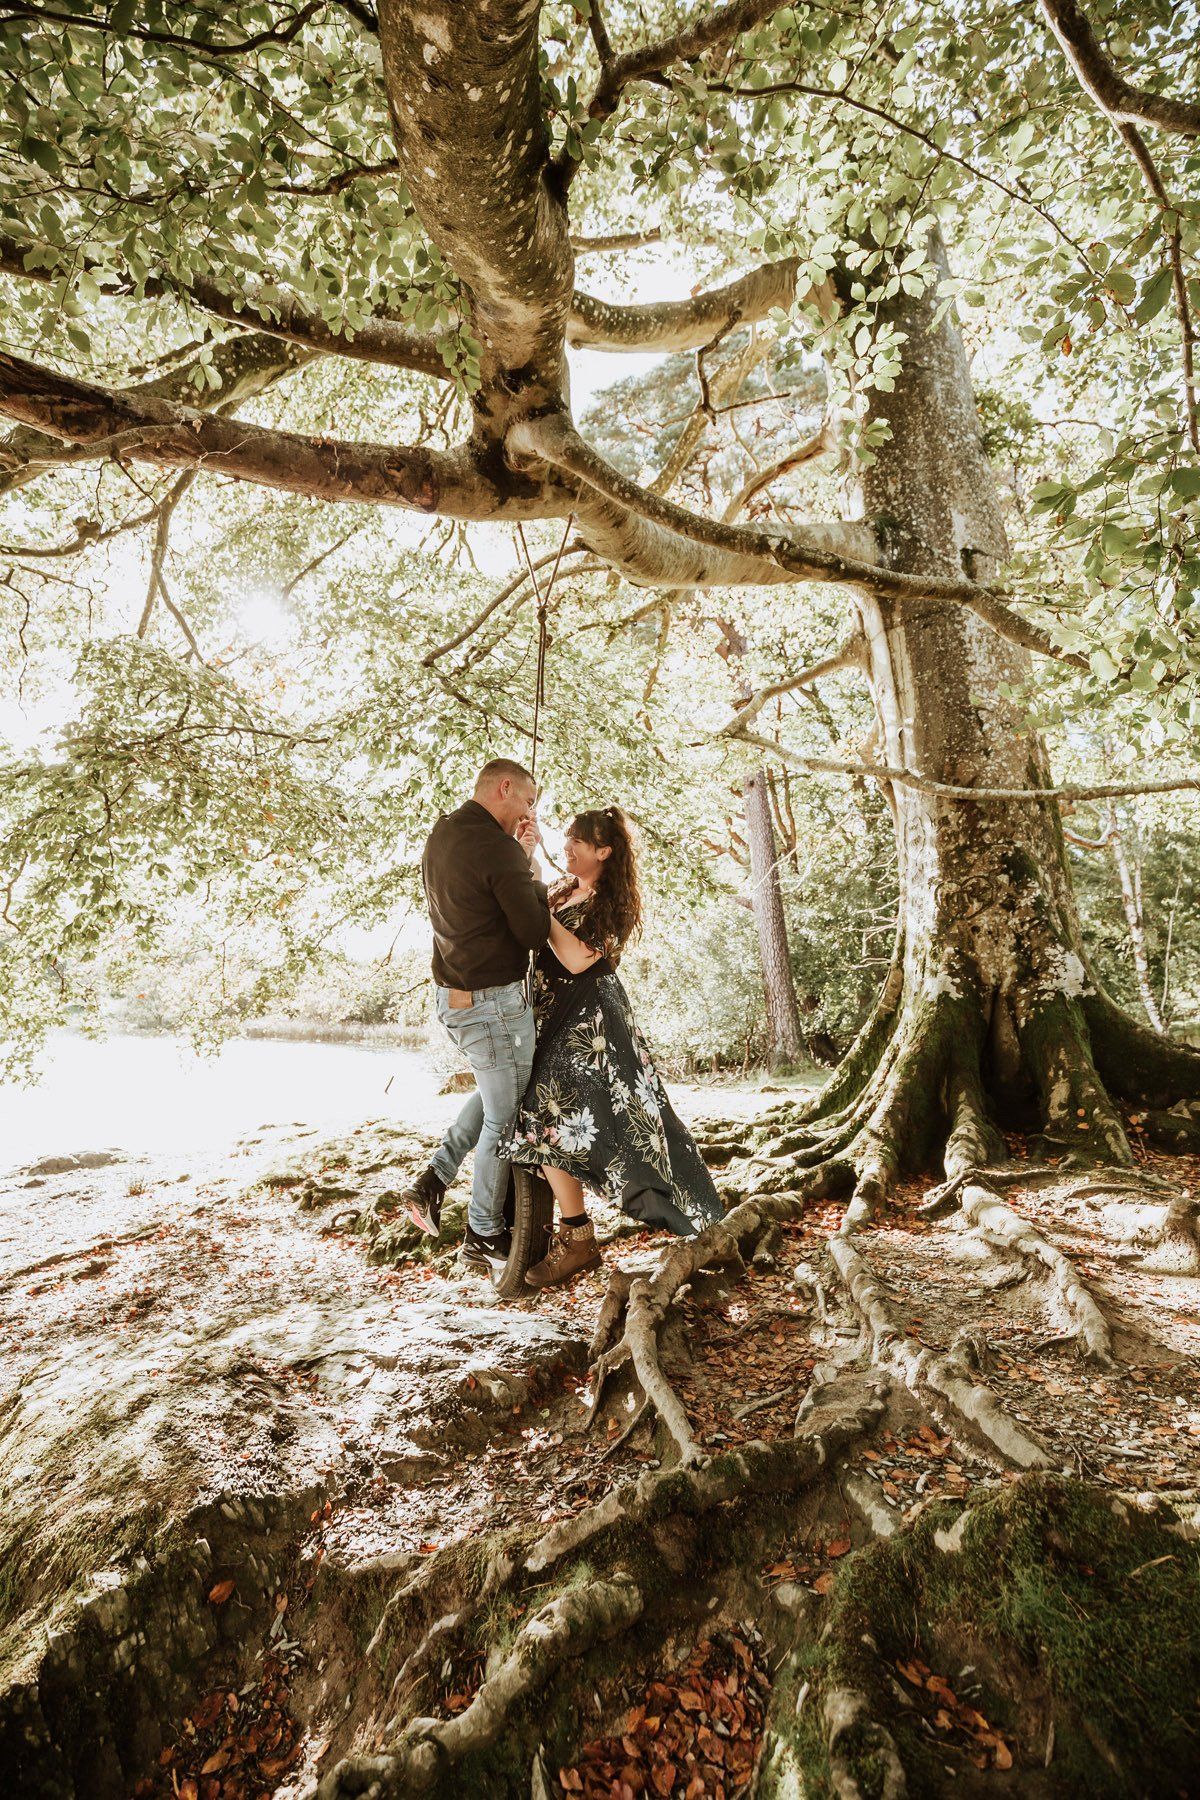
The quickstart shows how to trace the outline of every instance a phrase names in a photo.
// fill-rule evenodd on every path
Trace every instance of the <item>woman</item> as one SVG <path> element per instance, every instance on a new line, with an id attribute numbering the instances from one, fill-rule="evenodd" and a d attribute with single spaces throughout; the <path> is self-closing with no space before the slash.
<path id="1" fill-rule="evenodd" d="M 585 1186 L 613 1198 L 633 1217 L 687 1235 L 722 1213 L 721 1203 L 695 1143 L 672 1109 L 615 968 L 625 944 L 641 927 L 641 902 L 635 853 L 625 815 L 614 806 L 578 814 L 566 833 L 566 878 L 551 891 L 552 935 L 534 965 L 534 997 L 539 1039 L 531 1079 L 504 1153 L 515 1163 L 539 1166 L 557 1201 L 561 1221 L 545 1258 L 526 1273 L 527 1284 L 538 1288 L 561 1282 L 602 1262 L 584 1200 Z"/>

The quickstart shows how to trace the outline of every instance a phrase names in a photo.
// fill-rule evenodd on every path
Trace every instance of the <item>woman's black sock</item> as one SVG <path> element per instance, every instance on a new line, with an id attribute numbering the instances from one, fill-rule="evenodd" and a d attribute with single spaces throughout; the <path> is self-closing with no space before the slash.
<path id="1" fill-rule="evenodd" d="M 563 1228 L 570 1230 L 582 1228 L 589 1224 L 589 1217 L 586 1213 L 569 1217 L 562 1217 L 561 1222 Z"/>

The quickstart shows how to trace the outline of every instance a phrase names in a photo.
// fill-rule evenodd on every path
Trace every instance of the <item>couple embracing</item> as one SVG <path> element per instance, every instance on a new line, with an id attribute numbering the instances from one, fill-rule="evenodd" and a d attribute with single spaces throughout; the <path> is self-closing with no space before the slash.
<path id="1" fill-rule="evenodd" d="M 721 1214 L 721 1204 L 697 1146 L 672 1109 L 615 967 L 642 920 L 635 849 L 624 816 L 616 806 L 579 813 L 566 831 L 566 876 L 549 891 L 539 876 L 535 780 L 519 763 L 497 758 L 480 771 L 472 800 L 438 820 L 426 844 L 421 870 L 434 934 L 433 974 L 439 1020 L 474 1072 L 476 1088 L 427 1168 L 404 1196 L 411 1217 L 424 1231 L 438 1235 L 443 1198 L 470 1149 L 476 1152 L 463 1260 L 499 1274 L 511 1249 L 504 1214 L 511 1162 L 537 1166 L 554 1193 L 559 1219 L 547 1253 L 525 1276 L 534 1289 L 566 1281 L 602 1261 L 584 1194 L 605 1194 L 638 1220 L 687 1235 Z M 530 952 L 534 959 L 531 1006 L 524 986 Z"/>

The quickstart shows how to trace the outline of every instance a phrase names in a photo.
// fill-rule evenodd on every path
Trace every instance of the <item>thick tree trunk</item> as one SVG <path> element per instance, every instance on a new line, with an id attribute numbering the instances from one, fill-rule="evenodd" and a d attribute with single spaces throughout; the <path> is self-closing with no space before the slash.
<path id="1" fill-rule="evenodd" d="M 765 771 L 759 768 L 746 782 L 743 798 L 750 858 L 753 910 L 757 933 L 769 1032 L 769 1066 L 774 1072 L 799 1061 L 802 1045 L 799 1016 L 790 956 L 780 879 L 778 850 L 773 827 Z"/>
<path id="2" fill-rule="evenodd" d="M 1100 1032 L 1103 1073 L 1128 1098 L 1143 1101 L 1200 1093 L 1200 1055 L 1150 1049 L 1157 1040 L 1099 993 L 1088 963 L 1070 883 L 1060 819 L 1054 802 L 951 800 L 899 781 L 887 788 L 896 824 L 902 910 L 897 962 L 874 1017 L 838 1075 L 811 1109 L 815 1132 L 791 1146 L 856 1180 L 860 1215 L 884 1193 L 901 1168 L 926 1166 L 941 1150 L 949 1177 L 1003 1159 L 1000 1122 L 1037 1129 L 1048 1152 L 1078 1161 L 1129 1162 L 1124 1125 L 1093 1058 L 1093 1032 Z M 952 319 L 933 324 L 935 295 L 896 300 L 891 319 L 906 335 L 903 370 L 893 393 L 873 395 L 872 410 L 891 430 L 861 485 L 862 513 L 878 535 L 888 568 L 918 576 L 991 578 L 1007 548 L 996 486 L 983 449 L 964 349 Z M 1009 790 L 1051 785 L 1045 750 L 1001 693 L 1028 680 L 1030 656 L 958 604 L 937 599 L 860 598 L 877 726 L 879 761 L 931 782 Z"/>

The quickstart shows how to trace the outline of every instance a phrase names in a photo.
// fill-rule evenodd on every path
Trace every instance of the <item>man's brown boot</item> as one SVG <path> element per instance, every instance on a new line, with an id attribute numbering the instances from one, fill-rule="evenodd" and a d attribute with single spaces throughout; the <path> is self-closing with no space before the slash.
<path id="1" fill-rule="evenodd" d="M 578 1227 L 561 1227 L 554 1233 L 546 1257 L 527 1271 L 525 1279 L 528 1286 L 538 1289 L 568 1281 L 579 1273 L 599 1267 L 603 1263 L 592 1224 L 590 1220 Z"/>

